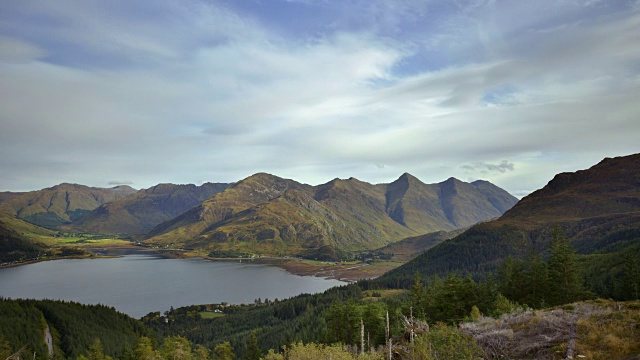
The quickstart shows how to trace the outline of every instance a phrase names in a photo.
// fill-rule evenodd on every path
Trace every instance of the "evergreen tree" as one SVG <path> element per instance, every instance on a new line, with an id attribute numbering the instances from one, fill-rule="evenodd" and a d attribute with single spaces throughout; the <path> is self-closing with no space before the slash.
<path id="1" fill-rule="evenodd" d="M 580 300 L 586 298 L 586 290 L 583 288 L 581 275 L 575 261 L 575 252 L 560 229 L 556 227 L 553 232 L 553 239 L 549 248 L 549 257 L 547 263 L 549 286 L 548 305 L 557 305 L 564 304 Z"/>
<path id="2" fill-rule="evenodd" d="M 548 289 L 548 275 L 547 266 L 540 255 L 532 250 L 524 261 L 524 270 L 522 274 L 522 280 L 519 285 L 523 290 L 523 297 L 516 299 L 512 299 L 524 304 L 525 304 L 534 308 L 543 308 L 546 304 L 546 300 Z"/>
<path id="3" fill-rule="evenodd" d="M 365 334 L 368 334 L 368 338 L 370 341 L 369 345 L 373 348 L 375 348 L 379 345 L 383 345 L 385 342 L 384 335 L 385 337 L 385 314 L 386 308 L 382 302 L 373 302 L 363 306 L 362 317 L 365 329 Z"/>
<path id="4" fill-rule="evenodd" d="M 420 274 L 416 271 L 411 289 L 411 305 L 413 308 L 413 313 L 414 317 L 424 320 L 426 317 L 425 311 L 426 299 L 426 295 L 424 287 L 421 278 Z"/>
<path id="5" fill-rule="evenodd" d="M 247 350 L 245 354 L 245 360 L 258 360 L 260 359 L 262 354 L 261 353 L 258 343 L 257 337 L 255 333 L 256 332 L 251 332 L 251 333 L 248 339 L 247 346 Z"/>
<path id="6" fill-rule="evenodd" d="M 451 273 L 444 280 L 440 280 L 437 276 L 434 276 L 427 289 L 426 304 L 427 319 L 433 322 L 439 321 L 454 322 L 460 321 L 468 315 L 472 306 L 476 304 L 477 298 L 475 295 L 476 291 L 476 284 L 472 279 L 468 278 L 464 280 L 458 275 Z"/>
<path id="7" fill-rule="evenodd" d="M 498 293 L 498 286 L 492 273 L 490 273 L 487 277 L 485 281 L 480 283 L 477 285 L 478 293 L 478 297 L 475 304 L 479 308 L 480 312 L 485 314 L 489 314 L 493 312 L 495 308 L 495 304 Z"/>
<path id="8" fill-rule="evenodd" d="M 640 261 L 637 254 L 627 254 L 623 263 L 622 284 L 622 291 L 621 298 L 625 300 L 635 300 L 640 299 Z"/>
<path id="9" fill-rule="evenodd" d="M 102 343 L 99 339 L 95 339 L 95 340 L 91 345 L 89 348 L 88 360 L 111 360 L 111 357 L 105 356 L 103 348 Z"/>
<path id="10" fill-rule="evenodd" d="M 497 273 L 499 284 L 498 289 L 501 294 L 510 299 L 520 301 L 525 296 L 524 292 L 527 288 L 523 286 L 524 272 L 524 264 L 522 260 L 508 257 L 498 269 Z"/>
<path id="11" fill-rule="evenodd" d="M 344 303 L 334 303 L 330 308 L 328 320 L 328 328 L 332 341 L 352 345 L 357 344 L 361 317 L 359 310 L 354 301 L 351 299 Z"/>

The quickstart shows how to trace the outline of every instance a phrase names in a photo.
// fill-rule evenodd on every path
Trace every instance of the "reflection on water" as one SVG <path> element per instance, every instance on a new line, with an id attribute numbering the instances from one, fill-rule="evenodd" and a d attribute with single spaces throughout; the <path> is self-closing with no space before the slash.
<path id="1" fill-rule="evenodd" d="M 336 280 L 293 275 L 279 268 L 268 265 L 233 261 L 211 261 L 200 259 L 169 259 L 149 251 L 132 249 L 116 249 L 104 253 L 110 255 L 122 255 L 122 257 L 103 259 L 76 259 L 49 261 L 0 270 L 0 296 L 14 298 L 56 299 L 76 301 L 87 304 L 101 303 L 138 318 L 152 311 L 162 311 L 186 305 L 226 302 L 231 303 L 249 303 L 258 298 L 282 299 L 304 293 L 316 293 L 344 283 Z"/>

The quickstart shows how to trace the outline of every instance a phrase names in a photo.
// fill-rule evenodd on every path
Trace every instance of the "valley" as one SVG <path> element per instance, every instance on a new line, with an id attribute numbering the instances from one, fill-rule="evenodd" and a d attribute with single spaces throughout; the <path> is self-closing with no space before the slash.
<path id="1" fill-rule="evenodd" d="M 522 356 L 518 351 L 549 357 L 554 353 L 585 353 L 598 358 L 613 353 L 626 356 L 636 351 L 633 329 L 638 323 L 636 308 L 640 293 L 640 154 L 605 160 L 583 171 L 558 174 L 546 186 L 519 201 L 488 182 L 466 183 L 452 178 L 438 184 L 425 184 L 406 173 L 392 183 L 372 185 L 353 178 L 312 186 L 261 172 L 232 184 L 212 184 L 207 187 L 161 185 L 101 204 L 74 221 L 41 227 L 6 211 L 0 212 L 1 251 L 4 266 L 24 265 L 0 271 L 0 297 L 59 298 L 88 304 L 103 303 L 142 320 L 133 322 L 142 329 L 130 341 L 183 341 L 204 352 L 219 351 L 224 343 L 243 357 L 253 351 L 262 354 L 286 344 L 305 348 L 338 342 L 355 348 L 358 340 L 354 335 L 359 320 L 373 333 L 371 343 L 383 346 L 383 312 L 391 313 L 391 333 L 396 334 L 394 352 L 398 358 L 406 358 L 409 351 L 427 351 L 400 338 L 404 330 L 429 323 L 433 330 L 416 334 L 433 351 L 438 345 L 433 336 L 448 336 L 464 342 L 466 351 L 481 357 Z M 577 328 L 526 348 L 509 343 L 512 335 L 523 345 L 533 331 L 547 335 L 555 322 Z M 630 346 L 614 349 L 606 344 L 595 346 L 587 341 L 590 331 L 608 332 L 619 341 L 627 341 Z M 56 337 L 56 318 L 47 310 L 40 310 L 52 325 L 54 351 L 72 353 Z M 614 332 L 607 323 L 615 310 L 631 317 L 619 324 L 628 331 Z M 3 193 L 0 200 L 15 203 L 25 194 Z M 64 308 L 61 304 L 35 303 L 35 309 Z M 94 346 L 88 338 L 77 342 L 83 350 Z M 0 323 L 0 340 L 13 334 Z M 416 324 L 406 322 L 408 312 L 418 319 Z M 560 266 L 571 271 L 564 275 L 554 270 Z M 111 356 L 123 356 L 109 344 Z M 618 308 L 600 297 L 616 299 Z M 494 331 L 513 333 L 501 339 Z M 210 313 L 211 304 L 217 304 L 219 312 Z M 236 296 L 233 289 L 249 291 Z M 115 330 L 103 329 L 105 335 Z"/>

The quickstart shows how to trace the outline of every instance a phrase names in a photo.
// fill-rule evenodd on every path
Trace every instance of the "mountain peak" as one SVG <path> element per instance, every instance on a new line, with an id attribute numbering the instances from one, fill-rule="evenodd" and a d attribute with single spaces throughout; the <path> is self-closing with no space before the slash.
<path id="1" fill-rule="evenodd" d="M 128 185 L 117 185 L 113 187 L 112 186 L 111 190 L 122 191 L 136 191 L 136 189 Z"/>
<path id="2" fill-rule="evenodd" d="M 409 181 L 414 180 L 419 180 L 416 177 L 411 174 L 407 172 L 405 172 L 395 181 L 400 180 L 405 180 Z"/>
<path id="3" fill-rule="evenodd" d="M 504 215 L 504 219 L 526 219 L 537 222 L 558 221 L 565 219 L 574 220 L 600 215 L 638 211 L 640 207 L 638 191 L 640 184 L 640 153 L 628 156 L 605 159 L 588 169 L 574 172 L 565 172 L 557 174 L 546 186 L 526 196 L 515 206 Z"/>
<path id="4" fill-rule="evenodd" d="M 454 177 L 451 177 L 446 180 L 440 183 L 441 184 L 459 184 L 466 183 Z"/>
<path id="5" fill-rule="evenodd" d="M 526 196 L 498 219 L 475 225 L 452 241 L 443 243 L 425 252 L 402 268 L 389 272 L 387 276 L 398 276 L 402 271 L 409 277 L 418 272 L 428 275 L 443 271 L 484 271 L 494 267 L 508 257 L 523 257 L 530 251 L 542 252 L 548 246 L 553 237 L 551 229 L 558 225 L 579 254 L 601 253 L 607 255 L 588 260 L 594 262 L 592 269 L 599 269 L 610 264 L 611 259 L 637 252 L 637 230 L 640 224 L 640 154 L 603 160 L 586 170 L 558 174 L 544 187 Z M 499 192 L 484 182 L 477 181 L 472 184 L 481 189 L 488 190 L 489 199 L 497 208 L 500 203 L 496 201 Z"/>
<path id="6" fill-rule="evenodd" d="M 48 188 L 42 189 L 45 190 L 58 190 L 77 189 L 90 189 L 90 187 L 83 185 L 72 183 L 63 182 L 63 183 L 58 184 Z"/>

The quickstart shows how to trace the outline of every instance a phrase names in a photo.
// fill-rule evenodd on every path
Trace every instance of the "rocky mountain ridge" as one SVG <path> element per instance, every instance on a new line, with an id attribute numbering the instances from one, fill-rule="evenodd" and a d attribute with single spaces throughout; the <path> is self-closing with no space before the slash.
<path id="1" fill-rule="evenodd" d="M 174 219 L 159 225 L 149 233 L 146 243 L 153 246 L 198 249 L 217 255 L 249 254 L 282 256 L 290 255 L 329 259 L 341 258 L 346 252 L 374 249 L 407 237 L 443 230 L 448 231 L 500 216 L 503 210 L 516 203 L 517 199 L 498 187 L 485 182 L 467 183 L 452 178 L 439 184 L 426 184 L 409 174 L 404 174 L 391 184 L 370 184 L 354 178 L 333 180 L 321 185 L 311 186 L 260 172 L 243 180 Z"/>

